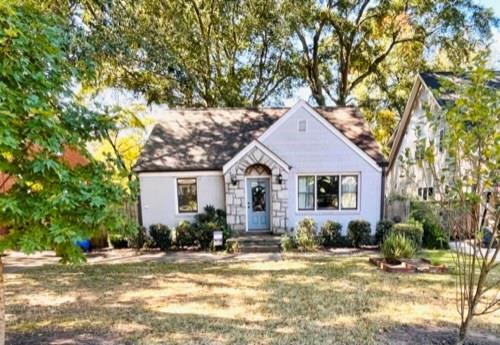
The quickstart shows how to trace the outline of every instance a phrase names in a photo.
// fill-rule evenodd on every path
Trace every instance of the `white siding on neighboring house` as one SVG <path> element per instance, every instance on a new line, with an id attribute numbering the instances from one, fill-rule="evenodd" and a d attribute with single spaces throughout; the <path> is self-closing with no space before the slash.
<path id="1" fill-rule="evenodd" d="M 217 208 L 225 209 L 225 200 L 224 183 L 222 172 L 191 172 L 169 173 L 156 172 L 154 173 L 140 173 L 139 175 L 141 194 L 140 192 L 141 200 L 143 225 L 147 228 L 152 224 L 161 223 L 173 228 L 182 220 L 194 221 L 194 214 L 179 213 L 177 209 L 176 180 L 178 177 L 182 178 L 193 177 L 197 179 L 198 212 L 202 212 L 205 205 L 212 205 Z"/>
<path id="2" fill-rule="evenodd" d="M 314 218 L 318 224 L 318 228 L 327 220 L 333 220 L 343 224 L 342 232 L 346 234 L 349 221 L 356 219 L 363 219 L 370 222 L 374 233 L 376 223 L 380 220 L 381 194 L 381 170 L 370 163 L 313 116 L 305 108 L 301 108 L 278 127 L 272 133 L 261 140 L 263 144 L 285 161 L 291 166 L 288 182 L 289 201 L 288 205 L 287 228 L 295 227 L 298 221 L 307 216 Z M 343 173 L 354 173 L 359 174 L 358 210 L 310 211 L 297 211 L 297 175 L 302 174 L 341 174 Z"/>
<path id="3" fill-rule="evenodd" d="M 444 126 L 440 126 L 436 129 L 427 118 L 426 111 L 436 112 L 441 110 L 430 92 L 426 87 L 422 86 L 410 114 L 410 119 L 406 131 L 403 135 L 398 153 L 393 165 L 390 171 L 388 171 L 386 185 L 386 196 L 393 194 L 410 196 L 418 199 L 418 194 L 419 188 L 435 188 L 431 170 L 423 164 L 415 164 L 415 155 L 417 148 L 417 143 L 424 137 L 427 145 L 433 142 L 436 155 L 437 169 L 444 164 L 445 154 L 439 151 L 440 131 L 444 130 Z M 409 156 L 413 163 L 407 163 L 407 156 Z"/>

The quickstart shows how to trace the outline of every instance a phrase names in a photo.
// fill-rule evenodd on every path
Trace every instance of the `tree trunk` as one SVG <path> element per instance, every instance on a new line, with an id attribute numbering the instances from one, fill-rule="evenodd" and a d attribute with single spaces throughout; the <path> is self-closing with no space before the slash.
<path id="1" fill-rule="evenodd" d="M 2 255 L 0 252 L 0 345 L 5 345 L 5 308 L 4 289 L 3 265 L 2 259 Z"/>
<path id="2" fill-rule="evenodd" d="M 457 341 L 457 345 L 464 345 L 468 330 L 469 325 L 472 317 L 470 316 L 470 312 L 468 312 L 468 314 L 465 320 L 461 322 L 458 339 Z"/>
<path id="3" fill-rule="evenodd" d="M 312 95 L 315 100 L 317 104 L 317 105 L 321 107 L 326 105 L 326 101 L 324 96 L 321 90 L 316 90 L 311 87 Z"/>

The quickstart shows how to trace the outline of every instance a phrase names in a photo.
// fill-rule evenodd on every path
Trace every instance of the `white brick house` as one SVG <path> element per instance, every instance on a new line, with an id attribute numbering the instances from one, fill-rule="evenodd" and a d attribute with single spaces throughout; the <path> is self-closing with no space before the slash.
<path id="1" fill-rule="evenodd" d="M 373 232 L 381 216 L 383 190 L 382 167 L 386 163 L 370 131 L 356 108 L 348 107 L 311 108 L 306 102 L 299 101 L 293 108 L 168 110 L 164 120 L 155 126 L 134 169 L 138 174 L 140 182 L 140 196 L 143 225 L 162 223 L 174 228 L 181 220 L 190 220 L 208 204 L 226 210 L 228 222 L 234 232 L 265 231 L 280 233 L 295 227 L 297 222 L 307 216 L 314 218 L 320 226 L 326 219 L 342 223 L 344 234 L 351 219 L 364 219 L 371 223 Z"/>

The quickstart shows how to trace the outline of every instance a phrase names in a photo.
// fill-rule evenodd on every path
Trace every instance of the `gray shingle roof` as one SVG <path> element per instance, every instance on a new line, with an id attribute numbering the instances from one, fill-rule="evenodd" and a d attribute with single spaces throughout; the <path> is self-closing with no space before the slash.
<path id="1" fill-rule="evenodd" d="M 290 108 L 264 108 L 256 109 L 234 108 L 214 108 L 212 109 L 191 109 L 169 110 L 164 114 L 165 119 L 155 125 L 146 143 L 134 168 L 135 172 L 164 171 L 213 170 L 219 170 L 240 151 L 258 137 Z M 323 107 L 314 109 L 355 144 L 377 162 L 381 162 L 385 160 L 371 132 L 357 109 L 350 107 Z"/>
<path id="2" fill-rule="evenodd" d="M 444 79 L 456 84 L 461 84 L 469 82 L 470 78 L 468 74 L 458 75 L 452 72 L 421 72 L 420 76 L 429 89 L 432 91 L 437 100 L 440 105 L 444 105 L 448 102 L 452 101 L 457 97 L 452 90 L 447 90 L 443 88 L 441 80 Z M 500 89 L 500 72 L 495 70 L 493 79 L 488 82 L 488 86 L 496 89 Z"/>

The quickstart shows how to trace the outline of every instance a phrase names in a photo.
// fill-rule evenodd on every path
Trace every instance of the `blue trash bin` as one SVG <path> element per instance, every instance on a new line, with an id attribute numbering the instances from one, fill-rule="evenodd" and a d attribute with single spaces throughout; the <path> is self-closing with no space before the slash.
<path id="1" fill-rule="evenodd" d="M 78 240 L 75 242 L 77 246 L 78 246 L 85 252 L 89 252 L 91 248 L 90 240 L 86 239 L 82 240 Z"/>

